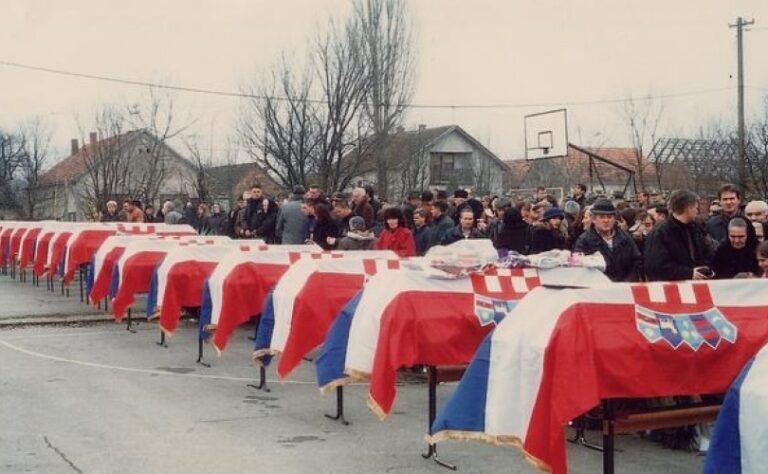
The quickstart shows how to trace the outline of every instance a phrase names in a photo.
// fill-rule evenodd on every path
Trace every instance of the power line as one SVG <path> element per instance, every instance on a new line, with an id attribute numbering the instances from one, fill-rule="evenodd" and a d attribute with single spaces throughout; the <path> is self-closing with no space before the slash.
<path id="1" fill-rule="evenodd" d="M 245 98 L 263 100 L 288 101 L 290 100 L 318 104 L 325 104 L 326 100 L 316 99 L 301 99 L 285 97 L 260 95 L 188 86 L 178 86 L 86 73 L 69 71 L 8 61 L 0 60 L 0 65 L 21 69 L 60 75 L 136 86 L 147 87 L 193 93 L 239 98 Z M 661 99 L 667 99 L 693 96 L 733 90 L 732 86 L 705 89 L 683 92 L 644 96 L 576 101 L 550 102 L 479 104 L 454 104 L 450 105 L 438 104 L 423 104 L 403 103 L 394 105 L 418 109 L 508 109 L 594 105 L 624 103 L 632 101 L 639 102 Z"/>

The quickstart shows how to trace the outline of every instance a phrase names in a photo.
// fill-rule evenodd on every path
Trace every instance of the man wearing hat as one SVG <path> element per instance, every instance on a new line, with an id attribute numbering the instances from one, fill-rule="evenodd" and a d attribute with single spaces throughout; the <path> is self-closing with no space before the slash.
<path id="1" fill-rule="evenodd" d="M 560 229 L 562 221 L 564 218 L 564 212 L 559 207 L 551 207 L 545 210 L 541 220 L 541 224 L 537 226 L 533 232 L 530 249 L 530 253 L 533 254 L 544 252 L 555 249 L 564 249 L 565 245 L 565 238 Z"/>
<path id="2" fill-rule="evenodd" d="M 606 198 L 598 198 L 591 208 L 592 220 L 592 227 L 583 233 L 577 240 L 574 247 L 574 251 L 589 255 L 599 251 L 605 260 L 606 266 L 605 274 L 614 282 L 624 282 L 639 281 L 641 273 L 642 257 L 633 239 L 617 226 L 617 210 L 611 201 Z"/>
<path id="3" fill-rule="evenodd" d="M 301 205 L 305 190 L 303 186 L 295 186 L 289 200 L 281 208 L 278 214 L 276 228 L 276 234 L 279 241 L 283 244 L 292 244 L 299 245 L 304 243 L 309 238 L 307 231 L 309 218 L 301 211 Z"/>

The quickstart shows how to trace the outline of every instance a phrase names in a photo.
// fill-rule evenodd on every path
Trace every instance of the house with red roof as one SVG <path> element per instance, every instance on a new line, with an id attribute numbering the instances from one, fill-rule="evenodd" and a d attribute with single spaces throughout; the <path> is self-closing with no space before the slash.
<path id="1" fill-rule="evenodd" d="M 77 139 L 72 139 L 70 155 L 57 163 L 41 177 L 35 193 L 36 202 L 33 214 L 36 219 L 49 219 L 75 221 L 97 218 L 109 200 L 121 201 L 125 199 L 138 200 L 145 204 L 151 203 L 157 206 L 166 199 L 179 199 L 186 200 L 197 197 L 197 168 L 192 162 L 175 151 L 167 142 L 160 140 L 145 130 L 133 130 L 102 138 L 91 132 L 89 142 L 81 147 Z"/>

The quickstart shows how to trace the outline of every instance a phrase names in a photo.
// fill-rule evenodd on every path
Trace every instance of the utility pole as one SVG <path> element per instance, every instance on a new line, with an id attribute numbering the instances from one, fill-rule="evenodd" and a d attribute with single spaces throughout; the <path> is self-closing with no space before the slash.
<path id="1" fill-rule="evenodd" d="M 737 157 L 737 164 L 739 183 L 742 193 L 745 193 L 747 188 L 746 157 L 745 122 L 744 115 L 744 85 L 743 50 L 743 35 L 744 27 L 754 24 L 754 19 L 745 22 L 742 17 L 738 17 L 736 23 L 728 26 L 737 29 L 737 50 L 738 72 L 738 83 L 737 92 L 738 106 Z"/>

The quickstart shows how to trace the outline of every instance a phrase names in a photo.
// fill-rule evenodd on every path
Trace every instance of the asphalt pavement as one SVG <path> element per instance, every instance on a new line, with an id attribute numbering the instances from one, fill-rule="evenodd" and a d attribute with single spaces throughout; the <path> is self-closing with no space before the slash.
<path id="1" fill-rule="evenodd" d="M 132 334 L 121 323 L 93 322 L 52 326 L 0 326 L 0 472 L 73 473 L 218 473 L 257 472 L 272 473 L 451 472 L 422 458 L 427 418 L 427 385 L 413 375 L 401 382 L 392 415 L 382 422 L 366 407 L 366 386 L 354 385 L 345 389 L 345 415 L 352 423 L 347 426 L 323 416 L 335 410 L 335 396 L 318 394 L 312 362 L 305 362 L 285 383 L 275 383 L 272 369 L 268 371 L 270 393 L 246 386 L 257 381 L 258 370 L 251 362 L 252 343 L 248 327 L 236 332 L 222 357 L 206 346 L 205 359 L 212 367 L 197 364 L 196 325 L 186 321 L 164 347 L 158 346 L 159 333 L 155 323 L 141 323 Z M 663 449 L 658 444 L 636 436 L 618 436 L 617 472 L 700 472 L 703 458 L 697 454 Z M 449 441 L 439 445 L 441 459 L 457 464 L 463 473 L 535 472 L 515 448 L 494 446 L 478 442 Z M 65 304 L 84 310 L 77 296 L 46 295 L 44 284 L 38 289 L 0 276 L 0 312 L 25 313 L 23 308 L 45 297 L 61 316 Z M 570 444 L 567 451 L 571 472 L 601 472 L 601 453 Z M 438 387 L 438 395 L 441 402 L 453 391 L 453 383 Z M 598 432 L 589 433 L 590 439 L 599 442 Z"/>

